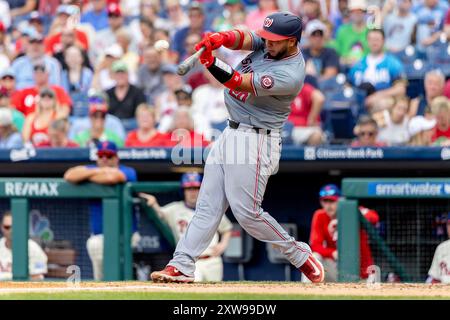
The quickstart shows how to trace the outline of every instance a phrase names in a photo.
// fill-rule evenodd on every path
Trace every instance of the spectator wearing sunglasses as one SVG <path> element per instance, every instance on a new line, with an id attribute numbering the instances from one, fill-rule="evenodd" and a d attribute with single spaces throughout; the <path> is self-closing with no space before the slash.
<path id="1" fill-rule="evenodd" d="M 366 115 L 362 115 L 358 120 L 357 124 L 354 129 L 354 133 L 358 138 L 352 142 L 351 147 L 382 147 L 386 145 L 381 142 L 377 141 L 378 131 L 378 126 L 376 121 L 371 117 Z"/>
<path id="2" fill-rule="evenodd" d="M 12 231 L 13 221 L 11 212 L 7 211 L 3 215 L 1 222 L 1 232 L 3 236 L 0 240 L 0 280 L 7 281 L 12 280 Z M 47 272 L 47 263 L 48 259 L 47 256 L 40 246 L 34 240 L 28 239 L 28 260 L 30 280 L 43 280 L 44 276 Z"/>
<path id="3" fill-rule="evenodd" d="M 137 181 L 137 177 L 136 172 L 133 168 L 121 165 L 117 150 L 117 145 L 111 141 L 104 141 L 97 144 L 97 159 L 96 164 L 78 166 L 68 169 L 64 175 L 64 179 L 68 182 L 78 184 L 86 181 L 105 185 L 115 185 L 124 183 Z M 92 200 L 89 207 L 91 231 L 91 235 L 87 241 L 87 250 L 93 266 L 94 278 L 97 282 L 103 279 L 103 245 L 102 222 L 102 205 L 100 200 Z M 136 243 L 139 237 L 137 233 L 134 233 L 132 241 Z"/>
<path id="4" fill-rule="evenodd" d="M 112 130 L 105 127 L 105 120 L 108 110 L 107 106 L 104 104 L 99 104 L 95 103 L 90 105 L 89 113 L 89 117 L 91 125 L 89 129 L 83 131 L 78 134 L 77 135 L 74 140 L 82 147 L 87 147 L 91 144 L 95 145 L 101 142 L 107 141 L 111 141 L 120 147 L 124 146 L 124 140 L 115 133 L 115 130 Z"/>
<path id="5" fill-rule="evenodd" d="M 48 130 L 51 122 L 59 117 L 56 96 L 55 92 L 49 88 L 45 88 L 40 91 L 37 105 L 36 111 L 30 114 L 26 117 L 22 134 L 24 142 L 30 142 L 35 146 L 49 141 Z"/>
<path id="6" fill-rule="evenodd" d="M 43 36 L 34 32 L 29 37 L 29 43 L 26 47 L 25 55 L 18 58 L 12 63 L 12 68 L 16 76 L 16 83 L 17 89 L 21 89 L 33 86 L 35 83 L 33 67 L 38 63 L 45 64 L 49 75 L 49 83 L 52 85 L 56 85 L 60 83 L 61 67 L 60 63 L 56 59 L 45 54 L 45 50 L 43 42 Z"/>
<path id="7" fill-rule="evenodd" d="M 58 114 L 64 117 L 69 116 L 72 104 L 72 100 L 64 88 L 58 85 L 52 85 L 49 80 L 50 78 L 50 74 L 47 66 L 42 63 L 38 63 L 33 66 L 33 78 L 36 85 L 25 88 L 18 93 L 14 98 L 13 103 L 17 109 L 23 113 L 26 116 L 34 112 L 36 108 L 36 102 L 40 91 L 45 88 L 50 88 L 55 94 L 58 105 Z"/>
<path id="8" fill-rule="evenodd" d="M 99 105 L 103 108 L 108 109 L 109 103 L 108 96 L 102 91 L 91 89 L 88 92 L 88 104 L 82 111 L 80 108 L 80 113 L 87 115 L 85 116 L 72 118 L 71 125 L 69 131 L 69 138 L 74 140 L 77 135 L 82 132 L 91 128 L 92 123 L 89 117 L 89 109 L 95 105 Z M 126 136 L 126 132 L 123 125 L 120 120 L 120 119 L 113 115 L 108 113 L 105 118 L 105 128 L 109 130 L 114 131 L 116 135 L 120 138 L 124 140 Z"/>
<path id="9" fill-rule="evenodd" d="M 327 184 L 320 189 L 319 194 L 319 199 L 321 208 L 314 212 L 312 220 L 310 236 L 310 245 L 313 253 L 316 258 L 321 261 L 327 271 L 325 277 L 326 282 L 337 282 L 337 263 L 338 259 L 337 242 L 338 237 L 337 230 L 337 213 L 338 201 L 341 196 L 340 188 L 333 184 Z M 360 249 L 361 261 L 360 274 L 361 278 L 368 278 L 367 268 L 373 264 L 373 260 L 368 240 L 367 234 L 364 230 L 360 230 Z M 376 211 L 360 206 L 359 211 L 371 224 L 375 225 L 379 222 L 379 217 Z M 306 282 L 305 278 L 303 281 Z"/>

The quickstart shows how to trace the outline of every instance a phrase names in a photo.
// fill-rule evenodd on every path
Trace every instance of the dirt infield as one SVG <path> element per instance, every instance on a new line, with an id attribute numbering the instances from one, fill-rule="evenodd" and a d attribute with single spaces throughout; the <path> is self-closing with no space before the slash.
<path id="1" fill-rule="evenodd" d="M 155 284 L 148 282 L 82 282 L 77 286 L 69 285 L 64 282 L 2 282 L 0 286 L 0 295 L 20 293 L 54 293 L 77 292 L 154 292 L 191 293 L 232 293 L 253 294 L 257 295 L 264 294 L 297 295 L 352 297 L 364 296 L 385 297 L 407 297 L 450 298 L 450 285 L 432 284 L 381 284 L 377 287 L 369 287 L 364 283 L 352 284 L 322 284 L 318 285 L 293 282 L 232 282 L 201 284 Z"/>

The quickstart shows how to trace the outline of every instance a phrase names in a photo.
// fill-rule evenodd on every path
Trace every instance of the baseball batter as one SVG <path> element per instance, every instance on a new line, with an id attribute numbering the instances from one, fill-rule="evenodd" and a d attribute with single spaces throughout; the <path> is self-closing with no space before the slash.
<path id="1" fill-rule="evenodd" d="M 202 179 L 200 174 L 195 172 L 190 172 L 182 175 L 181 184 L 184 194 L 184 201 L 178 201 L 170 203 L 161 208 L 155 197 L 149 194 L 141 193 L 139 195 L 147 200 L 147 204 L 155 210 L 159 217 L 167 223 L 171 230 L 177 243 L 185 233 L 188 225 L 194 216 L 196 204 Z M 231 236 L 232 224 L 224 214 L 218 228 L 207 248 L 200 256 L 196 262 L 195 267 L 195 282 L 210 281 L 218 282 L 223 280 L 223 264 L 221 255 L 225 250 L 228 245 Z"/>
<path id="2" fill-rule="evenodd" d="M 443 283 L 450 284 L 450 239 L 449 240 L 445 241 L 439 245 L 436 249 L 431 266 L 428 273 L 429 277 L 428 282 L 435 283 Z M 450 212 L 447 219 L 447 233 L 450 238 Z"/>
<path id="3" fill-rule="evenodd" d="M 298 45 L 301 39 L 302 23 L 301 18 L 289 13 L 280 12 L 269 15 L 264 21 L 263 28 L 255 32 L 249 32 L 238 30 L 206 34 L 201 42 L 196 45 L 196 50 L 206 47 L 199 60 L 217 80 L 225 86 L 225 103 L 230 115 L 229 125 L 214 143 L 206 160 L 204 177 L 196 207 L 196 212 L 184 235 L 178 243 L 173 258 L 164 270 L 151 273 L 151 279 L 156 282 L 194 282 L 195 262 L 210 243 L 226 210 L 230 206 L 235 218 L 246 231 L 258 240 L 270 243 L 281 251 L 291 263 L 313 282 L 322 282 L 324 278 L 323 265 L 312 256 L 310 247 L 305 243 L 297 241 L 286 232 L 271 215 L 263 210 L 261 206 L 269 176 L 277 171 L 281 150 L 281 142 L 280 131 L 290 112 L 290 104 L 302 88 L 305 74 L 305 64 Z M 212 51 L 222 46 L 231 49 L 252 51 L 235 69 L 212 55 Z"/>

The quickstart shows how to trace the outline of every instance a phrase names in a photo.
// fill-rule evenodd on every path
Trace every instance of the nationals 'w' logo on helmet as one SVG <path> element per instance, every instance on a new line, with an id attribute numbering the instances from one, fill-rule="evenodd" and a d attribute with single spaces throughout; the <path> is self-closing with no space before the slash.
<path id="1" fill-rule="evenodd" d="M 271 26 L 273 22 L 273 19 L 266 17 L 268 18 L 265 18 L 263 26 L 267 28 Z"/>

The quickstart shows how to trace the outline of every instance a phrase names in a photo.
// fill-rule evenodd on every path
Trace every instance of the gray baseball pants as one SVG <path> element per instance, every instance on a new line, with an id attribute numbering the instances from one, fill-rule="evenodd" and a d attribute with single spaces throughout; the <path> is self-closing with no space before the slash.
<path id="1" fill-rule="evenodd" d="M 206 161 L 203 181 L 201 186 L 194 216 L 185 233 L 178 243 L 173 258 L 169 263 L 186 275 L 194 276 L 195 262 L 210 243 L 226 210 L 230 206 L 236 219 L 246 232 L 258 240 L 270 243 L 281 251 L 292 264 L 297 268 L 303 264 L 311 253 L 310 247 L 305 243 L 297 241 L 285 231 L 273 217 L 260 207 L 269 177 L 277 171 L 281 152 L 281 138 L 279 132 L 273 130 L 270 134 L 258 133 L 252 128 L 241 123 L 238 129 L 226 128 L 219 138 L 214 142 Z"/>

